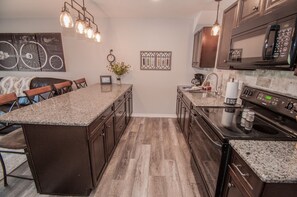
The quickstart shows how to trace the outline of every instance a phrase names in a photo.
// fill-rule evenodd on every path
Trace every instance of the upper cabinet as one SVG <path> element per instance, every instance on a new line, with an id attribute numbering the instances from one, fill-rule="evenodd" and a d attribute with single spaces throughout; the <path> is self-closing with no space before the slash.
<path id="1" fill-rule="evenodd" d="M 288 0 L 266 0 L 265 8 L 264 12 L 267 13 L 273 11 L 273 9 L 275 9 L 282 5 L 286 5 L 284 4 L 288 2 Z"/>
<path id="2" fill-rule="evenodd" d="M 239 0 L 238 20 L 238 22 L 239 24 L 249 19 L 259 16 L 262 10 L 262 4 L 264 0 Z"/>
<path id="3" fill-rule="evenodd" d="M 194 36 L 193 54 L 192 61 L 192 67 L 201 68 L 212 68 L 215 66 L 216 52 L 217 50 L 218 36 L 211 36 L 211 27 L 203 27 L 202 29 L 197 32 Z"/>
<path id="4" fill-rule="evenodd" d="M 229 69 L 229 67 L 227 63 L 228 58 L 230 49 L 231 38 L 232 34 L 232 30 L 236 25 L 236 21 L 235 16 L 237 9 L 238 5 L 237 2 L 236 2 L 224 11 L 223 17 L 222 28 L 220 39 L 219 50 L 217 64 L 217 68 L 222 69 Z"/>

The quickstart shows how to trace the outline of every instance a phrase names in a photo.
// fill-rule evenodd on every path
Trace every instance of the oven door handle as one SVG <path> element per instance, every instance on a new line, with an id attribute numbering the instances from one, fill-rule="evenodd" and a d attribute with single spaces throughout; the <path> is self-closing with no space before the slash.
<path id="1" fill-rule="evenodd" d="M 195 121 L 202 131 L 213 144 L 221 148 L 223 146 L 218 142 L 213 140 L 207 133 L 200 125 L 196 118 L 194 118 Z"/>

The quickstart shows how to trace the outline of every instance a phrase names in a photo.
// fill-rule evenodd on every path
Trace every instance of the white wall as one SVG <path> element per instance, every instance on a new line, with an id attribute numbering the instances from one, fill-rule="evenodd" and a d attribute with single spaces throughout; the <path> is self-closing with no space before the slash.
<path id="1" fill-rule="evenodd" d="M 133 70 L 123 78 L 125 82 L 134 84 L 134 103 L 136 115 L 163 116 L 172 116 L 175 112 L 176 88 L 177 84 L 184 84 L 189 82 L 192 76 L 191 71 L 191 67 L 188 67 L 192 53 L 192 30 L 193 20 L 185 19 L 111 19 L 110 24 L 111 49 L 113 49 L 118 61 L 123 61 L 131 65 Z M 140 70 L 140 50 L 149 51 L 172 51 L 172 67 L 171 71 L 146 71 Z"/>
<path id="2" fill-rule="evenodd" d="M 58 19 L 0 19 L 0 33 L 31 33 L 54 32 L 61 32 L 64 51 L 64 55 L 66 68 L 66 72 L 29 72 L 7 71 L 0 71 L 0 76 L 6 76 L 10 75 L 17 76 L 46 76 L 69 79 L 75 79 L 83 77 L 87 77 L 86 78 L 90 85 L 99 81 L 99 76 L 105 72 L 105 66 L 107 63 L 105 56 L 108 51 L 105 46 L 107 41 L 105 40 L 103 44 L 99 44 L 87 39 L 83 37 L 77 37 L 73 30 L 66 30 L 60 27 Z M 100 29 L 103 35 L 103 39 L 105 39 L 105 35 L 108 35 L 107 30 L 104 25 L 105 21 L 100 21 L 99 23 L 102 28 Z"/>
<path id="3" fill-rule="evenodd" d="M 76 79 L 84 76 L 90 84 L 99 82 L 99 76 L 105 74 L 111 75 L 106 68 L 107 63 L 106 56 L 109 52 L 109 49 L 113 49 L 118 61 L 124 61 L 132 66 L 132 71 L 122 78 L 123 83 L 130 83 L 134 85 L 134 111 L 136 115 L 147 116 L 174 116 L 175 112 L 176 86 L 179 84 L 188 84 L 193 75 L 193 69 L 189 66 L 192 54 L 192 37 L 193 20 L 187 19 L 113 19 L 111 20 L 105 19 L 98 22 L 102 36 L 103 43 L 99 44 L 79 37 L 71 30 L 66 30 L 61 28 L 57 19 L 0 19 L 0 33 L 11 33 L 62 32 L 63 44 L 66 68 L 66 72 L 7 72 L 1 71 L 0 76 L 14 75 L 15 76 L 47 76 L 70 79 Z M 140 65 L 140 50 L 161 50 L 172 51 L 172 71 L 142 71 L 139 69 Z"/>

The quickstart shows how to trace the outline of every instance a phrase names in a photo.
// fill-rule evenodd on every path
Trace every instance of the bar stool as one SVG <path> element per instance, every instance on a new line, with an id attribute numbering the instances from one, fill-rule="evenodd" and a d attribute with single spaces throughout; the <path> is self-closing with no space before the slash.
<path id="1" fill-rule="evenodd" d="M 76 84 L 77 89 L 79 89 L 87 87 L 87 83 L 85 79 L 86 78 L 82 78 L 80 79 L 74 80 L 75 86 Z"/>
<path id="2" fill-rule="evenodd" d="M 55 90 L 58 95 L 61 95 L 72 91 L 73 90 L 72 87 L 72 81 L 65 81 L 67 82 L 58 83 L 53 85 Z"/>
<path id="3" fill-rule="evenodd" d="M 24 92 L 31 104 L 39 102 L 43 100 L 49 99 L 50 98 L 54 96 L 54 92 L 52 88 L 52 86 L 48 85 L 49 86 L 45 86 L 28 90 L 24 91 Z"/>
<path id="4" fill-rule="evenodd" d="M 8 186 L 7 179 L 7 177 L 11 177 L 29 180 L 33 180 L 33 178 L 30 178 L 25 176 L 15 175 L 10 174 L 12 173 L 7 174 L 6 169 L 6 167 L 1 153 L 3 153 L 22 154 L 23 155 L 27 153 L 27 148 L 22 128 L 18 128 L 10 133 L 0 137 L 0 148 L 10 149 L 12 150 L 0 150 L 0 162 L 2 167 L 4 180 L 4 187 Z M 11 93 L 11 94 L 0 95 L 0 106 L 4 105 L 11 104 L 12 108 L 16 104 L 19 108 L 18 99 L 15 93 Z M 24 152 L 20 152 L 16 150 L 24 150 Z"/>

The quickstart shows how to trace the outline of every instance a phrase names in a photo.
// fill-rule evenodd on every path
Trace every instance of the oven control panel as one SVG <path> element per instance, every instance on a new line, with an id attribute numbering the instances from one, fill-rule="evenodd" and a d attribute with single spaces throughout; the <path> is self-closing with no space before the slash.
<path id="1" fill-rule="evenodd" d="M 267 91 L 254 88 L 247 86 L 245 86 L 242 92 L 240 97 L 242 100 L 256 104 L 273 111 L 290 117 L 295 119 L 297 115 L 297 98 L 295 98 L 275 93 L 272 93 Z"/>

